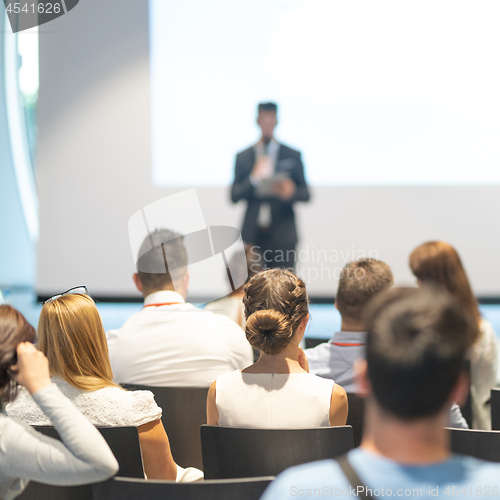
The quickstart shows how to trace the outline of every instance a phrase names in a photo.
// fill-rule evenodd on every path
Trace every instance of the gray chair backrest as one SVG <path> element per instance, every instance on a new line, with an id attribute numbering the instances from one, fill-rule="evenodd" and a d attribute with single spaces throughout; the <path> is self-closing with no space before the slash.
<path id="1" fill-rule="evenodd" d="M 138 432 L 136 427 L 115 427 L 113 428 L 98 428 L 113 452 L 119 464 L 120 468 L 118 475 L 136 478 L 144 478 L 144 474 Z M 56 486 L 43 484 L 31 481 L 21 495 L 17 497 L 20 500 L 92 500 L 92 492 L 91 485 L 71 486 Z M 45 435 L 60 440 L 60 436 L 52 426 L 34 426 L 35 429 Z"/>
<path id="2" fill-rule="evenodd" d="M 131 384 L 122 384 L 123 387 L 129 390 L 148 390 L 154 393 L 156 403 L 163 409 L 162 421 L 168 436 L 173 457 L 177 464 L 183 467 L 190 467 L 203 468 L 199 430 L 201 425 L 206 423 L 206 404 L 208 388 L 172 387 L 154 387 Z"/>
<path id="3" fill-rule="evenodd" d="M 122 478 L 114 478 L 108 481 L 92 485 L 94 500 L 143 500 L 147 499 L 164 500 L 258 500 L 274 477 L 261 477 L 257 478 L 193 482 L 195 483 L 176 483 L 172 481 L 159 481 Z"/>
<path id="4" fill-rule="evenodd" d="M 450 429 L 451 433 L 451 444 L 452 452 L 467 455 L 481 459 L 494 462 L 500 462 L 500 432 L 496 431 L 487 431 L 471 429 Z"/>
<path id="5" fill-rule="evenodd" d="M 354 447 L 352 426 L 329 427 L 308 429 L 248 429 L 202 425 L 201 430 L 201 438 L 205 479 L 218 479 L 269 476 L 275 476 L 287 468 L 291 466 L 323 459 L 334 458 L 346 453 Z"/>
<path id="6" fill-rule="evenodd" d="M 492 430 L 500 430 L 500 389 L 491 389 L 491 396 L 490 400 L 491 406 L 491 410 Z"/>

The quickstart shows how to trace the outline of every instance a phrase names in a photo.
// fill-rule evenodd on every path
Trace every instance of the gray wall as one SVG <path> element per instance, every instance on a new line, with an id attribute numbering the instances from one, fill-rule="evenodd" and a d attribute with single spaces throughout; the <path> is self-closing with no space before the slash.
<path id="1" fill-rule="evenodd" d="M 40 133 L 38 165 L 41 212 L 38 282 L 39 293 L 50 293 L 80 284 L 87 284 L 95 294 L 128 296 L 134 293 L 132 281 L 133 262 L 129 246 L 127 228 L 128 218 L 141 207 L 179 189 L 156 188 L 151 183 L 148 13 L 147 0 L 84 0 L 70 13 L 51 23 L 50 32 L 40 35 L 41 66 L 39 112 Z M 312 202 L 297 209 L 302 246 L 308 249 L 307 264 L 299 263 L 299 269 L 309 283 L 311 295 L 333 295 L 335 291 L 334 271 L 346 260 L 370 252 L 391 264 L 398 283 L 413 282 L 407 266 L 407 257 L 412 248 L 427 239 L 447 239 L 459 249 L 478 295 L 500 295 L 500 268 L 496 259 L 500 252 L 497 218 L 500 207 L 500 186 L 479 187 L 314 187 Z M 230 205 L 228 187 L 218 188 L 200 188 L 198 192 L 208 224 L 240 224 L 243 206 Z M 193 284 L 192 295 L 202 295 L 210 284 L 200 282 Z"/>

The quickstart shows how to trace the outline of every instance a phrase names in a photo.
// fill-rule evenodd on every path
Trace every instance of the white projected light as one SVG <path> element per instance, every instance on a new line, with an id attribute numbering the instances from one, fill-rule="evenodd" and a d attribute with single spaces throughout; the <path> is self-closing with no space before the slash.
<path id="1" fill-rule="evenodd" d="M 180 2 L 172 0 L 151 0 L 152 159 L 154 184 L 161 186 L 223 186 L 231 184 L 235 153 L 257 140 L 256 105 L 259 101 L 276 101 L 280 106 L 277 139 L 302 151 L 308 179 L 312 185 L 461 185 L 500 184 L 500 92 L 500 68 L 498 64 L 500 2 L 493 0 L 474 2 L 458 0 L 425 0 L 410 3 L 393 0 L 344 2 L 329 0 L 254 0 L 248 3 L 223 0 Z"/>

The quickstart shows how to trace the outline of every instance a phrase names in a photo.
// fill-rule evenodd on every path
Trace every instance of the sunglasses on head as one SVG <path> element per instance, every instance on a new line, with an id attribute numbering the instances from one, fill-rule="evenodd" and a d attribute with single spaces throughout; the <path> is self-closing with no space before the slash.
<path id="1" fill-rule="evenodd" d="M 44 305 L 53 301 L 56 300 L 64 295 L 71 294 L 80 294 L 89 295 L 88 290 L 86 286 L 78 286 L 70 289 L 64 292 L 55 295 L 46 300 L 43 305 Z"/>

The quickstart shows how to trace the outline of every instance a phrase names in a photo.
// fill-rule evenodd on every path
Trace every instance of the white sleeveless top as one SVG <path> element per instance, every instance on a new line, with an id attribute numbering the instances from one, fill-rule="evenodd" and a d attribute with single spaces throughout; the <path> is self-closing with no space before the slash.
<path id="1" fill-rule="evenodd" d="M 329 423 L 331 396 L 334 385 L 334 381 L 330 379 L 324 379 L 308 373 L 276 374 L 267 373 L 259 374 L 242 373 L 241 371 L 234 371 L 218 377 L 216 383 L 216 404 L 219 415 L 219 425 L 233 427 L 272 429 L 328 427 Z"/>

